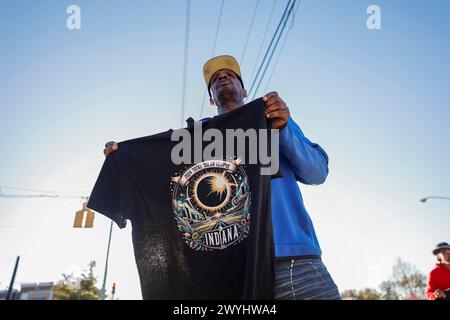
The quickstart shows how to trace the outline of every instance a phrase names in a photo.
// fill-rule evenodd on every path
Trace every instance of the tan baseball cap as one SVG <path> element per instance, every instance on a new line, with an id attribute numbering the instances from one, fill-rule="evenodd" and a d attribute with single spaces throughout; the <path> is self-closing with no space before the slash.
<path id="1" fill-rule="evenodd" d="M 205 82 L 207 87 L 209 88 L 211 79 L 214 73 L 220 70 L 227 69 L 232 71 L 237 74 L 242 85 L 243 86 L 241 75 L 240 67 L 236 59 L 229 55 L 220 55 L 222 56 L 217 56 L 209 60 L 204 64 L 203 69 L 203 73 Z"/>

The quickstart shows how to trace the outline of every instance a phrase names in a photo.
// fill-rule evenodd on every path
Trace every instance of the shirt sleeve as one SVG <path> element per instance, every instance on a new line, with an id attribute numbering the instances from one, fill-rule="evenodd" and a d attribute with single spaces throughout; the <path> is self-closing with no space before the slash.
<path id="1" fill-rule="evenodd" d="M 434 272 L 431 272 L 429 276 L 427 288 L 426 293 L 427 298 L 430 300 L 435 300 L 436 298 L 435 291 L 438 289 L 436 275 Z"/>
<path id="2" fill-rule="evenodd" d="M 135 210 L 135 200 L 136 190 L 133 185 L 126 172 L 121 155 L 120 151 L 117 151 L 106 158 L 88 201 L 88 208 L 98 212 L 113 220 L 121 228 L 125 228 L 126 224 L 126 220 L 132 220 Z"/>
<path id="3" fill-rule="evenodd" d="M 324 150 L 317 144 L 312 142 L 306 138 L 300 128 L 291 117 L 290 119 L 289 117 L 288 124 L 284 129 L 280 131 L 280 152 L 283 153 L 290 163 L 298 181 L 307 184 L 315 185 L 323 183 L 325 181 L 329 171 L 328 166 L 328 156 Z"/>

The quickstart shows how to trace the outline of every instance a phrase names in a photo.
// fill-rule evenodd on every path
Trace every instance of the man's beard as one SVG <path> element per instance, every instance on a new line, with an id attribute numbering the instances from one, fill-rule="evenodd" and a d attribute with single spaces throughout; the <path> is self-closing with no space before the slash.
<path id="1" fill-rule="evenodd" d="M 239 96 L 239 94 L 235 88 L 230 85 L 225 85 L 217 94 L 217 100 L 219 101 L 223 101 L 221 100 L 225 99 L 229 100 L 230 98 L 234 100 L 237 100 Z"/>

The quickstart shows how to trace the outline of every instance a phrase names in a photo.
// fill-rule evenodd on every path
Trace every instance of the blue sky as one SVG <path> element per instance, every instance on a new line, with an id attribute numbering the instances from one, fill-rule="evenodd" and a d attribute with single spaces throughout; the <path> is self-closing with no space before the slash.
<path id="1" fill-rule="evenodd" d="M 450 201 L 434 207 L 439 201 L 422 204 L 417 200 L 426 195 L 450 195 L 450 125 L 450 74 L 450 2 L 443 0 L 421 1 L 334 1 L 303 0 L 270 83 L 263 82 L 258 97 L 271 90 L 277 90 L 306 135 L 325 149 L 330 156 L 330 175 L 322 186 L 300 186 L 324 252 L 323 258 L 340 289 L 375 286 L 388 277 L 396 256 L 411 262 L 427 273 L 435 262 L 430 250 L 439 241 L 449 241 Z M 186 1 L 4 1 L 0 3 L 0 148 L 1 152 L 0 185 L 50 190 L 63 194 L 89 195 L 104 159 L 102 152 L 104 141 L 118 141 L 180 127 L 185 15 Z M 76 230 L 71 228 L 75 211 L 82 207 L 79 199 L 0 199 L 0 287 L 7 287 L 16 255 L 22 258 L 17 282 L 56 281 L 63 272 L 82 270 L 90 260 L 96 260 L 103 271 L 109 221 L 98 215 L 93 230 Z M 211 55 L 220 4 L 219 0 L 192 0 L 185 117 L 199 118 L 205 88 L 201 70 L 203 64 Z M 241 57 L 256 1 L 225 0 L 215 53 Z M 131 242 L 131 227 L 113 233 L 108 287 L 117 281 L 117 296 L 123 299 L 141 298 Z M 248 86 L 273 4 L 273 0 L 261 0 L 242 66 L 243 80 Z M 371 3 L 381 7 L 382 30 L 368 30 L 366 9 Z M 81 30 L 68 31 L 66 9 L 71 3 L 81 7 Z M 276 0 L 275 7 L 268 34 L 273 34 L 287 1 Z M 206 104 L 203 116 L 215 115 L 215 109 Z"/>

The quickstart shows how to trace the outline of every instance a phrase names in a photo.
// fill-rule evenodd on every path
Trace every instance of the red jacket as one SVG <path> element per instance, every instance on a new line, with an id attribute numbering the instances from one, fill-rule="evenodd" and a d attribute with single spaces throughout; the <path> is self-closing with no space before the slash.
<path id="1" fill-rule="evenodd" d="M 445 291 L 450 289 L 450 269 L 446 267 L 442 264 L 436 264 L 436 266 L 430 273 L 429 277 L 427 290 L 426 294 L 428 299 L 432 300 L 436 299 L 434 292 L 438 289 Z"/>

